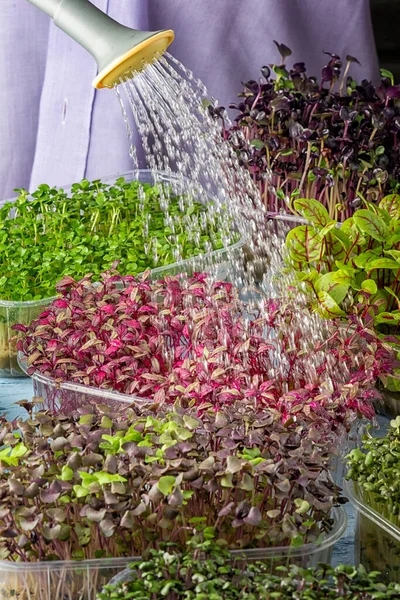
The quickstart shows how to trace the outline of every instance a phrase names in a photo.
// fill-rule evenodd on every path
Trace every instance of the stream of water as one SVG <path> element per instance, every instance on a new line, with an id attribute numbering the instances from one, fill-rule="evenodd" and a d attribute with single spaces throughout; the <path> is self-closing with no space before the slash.
<path id="1" fill-rule="evenodd" d="M 217 107 L 216 101 L 210 97 L 204 84 L 176 59 L 167 54 L 143 71 L 115 88 L 120 103 L 130 142 L 133 170 L 138 168 L 137 155 L 133 142 L 133 132 L 136 128 L 140 135 L 146 162 L 148 168 L 170 174 L 181 182 L 181 188 L 186 192 L 183 202 L 190 202 L 191 197 L 208 205 L 207 218 L 229 223 L 223 241 L 227 249 L 239 237 L 246 240 L 250 253 L 271 260 L 271 230 L 267 236 L 264 206 L 249 172 L 240 166 L 238 158 L 229 143 L 223 140 L 221 122 L 212 116 L 212 109 Z M 244 270 L 235 256 L 230 256 L 230 266 L 229 279 L 242 286 L 244 281 L 251 283 L 251 268 Z M 196 242 L 200 240 L 202 227 L 192 223 L 190 229 Z M 166 225 L 172 226 L 168 214 L 168 198 L 165 200 Z M 179 243 L 176 239 L 176 259 L 180 260 Z"/>
<path id="2" fill-rule="evenodd" d="M 223 240 L 225 248 L 223 276 L 241 289 L 251 311 L 267 295 L 282 296 L 287 285 L 282 273 L 282 244 L 285 237 L 283 231 L 267 221 L 263 202 L 249 172 L 239 164 L 239 160 L 231 145 L 222 138 L 222 121 L 214 117 L 218 104 L 208 93 L 204 84 L 189 70 L 168 53 L 129 80 L 124 78 L 116 89 L 131 146 L 130 153 L 134 170 L 138 168 L 137 155 L 133 142 L 135 129 L 139 132 L 147 166 L 150 170 L 163 172 L 172 177 L 182 194 L 182 211 L 186 210 L 195 197 L 207 206 L 207 220 L 218 219 L 227 225 Z M 317 316 L 309 313 L 303 315 L 304 345 L 313 345 L 321 335 L 320 322 Z M 204 222 L 187 221 L 188 231 L 196 243 L 200 242 Z M 168 187 L 164 190 L 163 205 L 166 226 L 174 232 L 174 221 L 168 210 Z M 203 257 L 203 270 L 214 272 L 218 278 L 223 278 L 213 256 L 212 264 L 207 264 L 209 247 Z M 264 273 L 263 281 L 257 283 L 261 294 L 254 294 L 255 274 L 255 265 L 261 266 Z M 246 241 L 247 250 L 234 251 L 232 245 L 238 237 Z M 181 259 L 178 235 L 176 237 L 176 261 Z M 275 356 L 276 366 L 280 369 L 280 356 Z M 153 240 L 148 240 L 149 250 Z M 230 126 L 227 115 L 225 123 Z M 253 261 L 245 260 L 250 255 Z M 310 364 L 310 373 L 314 370 Z"/>

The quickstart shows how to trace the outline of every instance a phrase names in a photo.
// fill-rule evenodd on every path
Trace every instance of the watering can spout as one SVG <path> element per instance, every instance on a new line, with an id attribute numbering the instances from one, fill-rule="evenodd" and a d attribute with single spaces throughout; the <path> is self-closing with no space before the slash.
<path id="1" fill-rule="evenodd" d="M 97 88 L 112 87 L 122 80 L 132 76 L 156 60 L 163 54 L 174 38 L 173 30 L 162 30 L 157 32 L 139 31 L 122 25 L 101 11 L 88 0 L 27 0 L 49 15 L 57 26 L 63 30 L 93 55 L 98 65 L 98 74 L 92 84 Z"/>

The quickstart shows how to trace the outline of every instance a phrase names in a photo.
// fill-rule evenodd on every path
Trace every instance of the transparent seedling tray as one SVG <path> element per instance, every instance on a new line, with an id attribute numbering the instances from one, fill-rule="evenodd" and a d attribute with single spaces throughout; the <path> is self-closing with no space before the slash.
<path id="1" fill-rule="evenodd" d="M 377 511 L 378 506 L 372 506 L 368 503 L 369 495 L 353 482 L 345 481 L 343 485 L 345 496 L 349 499 L 356 509 L 357 513 L 355 544 L 355 562 L 363 564 L 368 571 L 380 571 L 388 580 L 400 582 L 400 520 L 399 515 L 392 515 L 391 521 Z"/>
<path id="2" fill-rule="evenodd" d="M 21 563 L 13 563 L 6 561 L 0 561 L 0 600 L 96 600 L 96 596 L 106 584 L 126 580 L 130 573 L 126 571 L 129 564 L 139 563 L 140 558 L 107 559 L 89 560 L 78 562 L 55 561 L 51 562 Z M 295 563 L 305 568 L 315 566 L 320 562 L 330 564 L 333 547 L 343 534 L 347 525 L 347 518 L 344 509 L 340 507 L 333 510 L 334 523 L 332 530 L 323 536 L 320 544 L 310 543 L 300 548 L 282 547 L 236 551 L 232 553 L 234 558 L 246 563 L 260 560 L 268 565 L 271 572 L 278 566 Z"/>
<path id="3" fill-rule="evenodd" d="M 11 328 L 16 323 L 28 324 L 35 318 L 53 301 L 55 297 L 49 297 L 37 301 L 17 302 L 0 300 L 0 377 L 15 377 L 25 375 L 18 365 L 15 342 L 10 340 L 16 335 Z M 241 264 L 243 260 L 243 248 L 246 242 L 244 238 L 235 243 L 214 251 L 205 252 L 193 257 L 153 269 L 150 273 L 150 279 L 158 279 L 166 276 L 184 272 L 190 275 L 195 271 L 208 272 L 216 278 L 222 280 L 226 278 L 231 264 Z M 187 190 L 185 186 L 191 184 L 186 180 L 173 175 L 158 171 L 138 170 L 101 179 L 105 183 L 111 185 L 121 176 L 128 182 L 138 180 L 144 184 L 154 185 L 158 183 L 167 186 L 177 195 L 183 195 Z M 70 187 L 63 186 L 66 193 L 70 192 Z M 7 201 L 2 201 L 1 206 Z M 8 201 L 12 203 L 16 199 Z"/>
<path id="4" fill-rule="evenodd" d="M 30 375 L 32 379 L 34 396 L 42 398 L 43 402 L 41 409 L 50 411 L 53 413 L 61 412 L 65 414 L 69 414 L 85 406 L 104 404 L 110 407 L 115 412 L 123 411 L 129 406 L 133 404 L 139 404 L 144 405 L 153 402 L 148 399 L 107 390 L 68 382 L 58 382 L 39 373 L 34 373 Z M 18 353 L 18 362 L 21 369 L 24 374 L 28 375 L 28 367 L 26 358 L 22 353 Z"/>
<path id="5" fill-rule="evenodd" d="M 396 418 L 400 413 L 400 392 L 391 391 L 384 388 L 382 384 L 378 383 L 378 388 L 381 394 L 381 399 L 375 402 L 375 407 L 377 412 L 391 418 Z"/>
<path id="6" fill-rule="evenodd" d="M 19 302 L 5 301 L 0 300 L 0 377 L 17 377 L 23 375 L 23 373 L 18 365 L 16 343 L 12 338 L 17 334 L 11 328 L 13 324 L 20 323 L 27 325 L 41 313 L 55 298 L 55 296 L 36 301 Z"/>

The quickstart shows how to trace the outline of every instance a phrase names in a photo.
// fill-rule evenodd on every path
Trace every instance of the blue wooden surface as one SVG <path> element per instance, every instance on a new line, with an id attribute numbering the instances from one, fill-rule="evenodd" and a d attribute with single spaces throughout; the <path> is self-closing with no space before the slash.
<path id="1" fill-rule="evenodd" d="M 32 398 L 33 394 L 33 390 L 31 380 L 25 377 L 19 378 L 0 378 L 0 413 L 2 414 L 6 413 L 8 420 L 27 413 L 19 406 L 13 403 L 26 399 Z"/>
<path id="2" fill-rule="evenodd" d="M 33 394 L 32 384 L 30 378 L 0 378 L 0 414 L 6 413 L 8 418 L 11 419 L 26 413 L 20 406 L 13 404 L 18 401 L 31 398 Z M 333 564 L 337 565 L 341 563 L 354 564 L 354 545 L 355 515 L 351 506 L 347 504 L 346 509 L 348 513 L 348 527 L 346 532 L 342 539 L 336 544 L 333 557 Z"/>

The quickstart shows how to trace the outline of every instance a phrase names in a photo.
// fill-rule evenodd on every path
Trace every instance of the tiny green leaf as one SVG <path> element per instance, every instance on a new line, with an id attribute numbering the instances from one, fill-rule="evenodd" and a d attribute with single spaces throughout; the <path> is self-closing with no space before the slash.
<path id="1" fill-rule="evenodd" d="M 304 540 L 303 536 L 299 535 L 294 536 L 291 541 L 291 546 L 295 548 L 299 548 L 304 545 Z"/>
<path id="2" fill-rule="evenodd" d="M 232 473 L 227 473 L 221 477 L 221 483 L 222 487 L 229 487 L 227 488 L 233 487 L 233 477 Z"/>
<path id="3" fill-rule="evenodd" d="M 356 211 L 353 217 L 354 222 L 362 233 L 366 234 L 376 240 L 384 242 L 389 234 L 389 231 L 383 219 L 377 215 L 366 209 L 361 209 Z"/>
<path id="4" fill-rule="evenodd" d="M 319 202 L 317 200 L 305 198 L 299 198 L 294 201 L 293 205 L 296 211 L 300 213 L 305 219 L 315 226 L 318 226 L 324 229 L 328 224 L 333 226 L 334 222 L 329 219 L 329 215 L 327 209 Z"/>
<path id="5" fill-rule="evenodd" d="M 371 279 L 365 279 L 361 284 L 361 288 L 365 291 L 370 294 L 376 294 L 378 289 L 377 285 L 375 281 Z"/>
<path id="6" fill-rule="evenodd" d="M 163 495 L 167 496 L 172 493 L 174 487 L 176 482 L 176 478 L 172 476 L 162 476 L 159 480 L 157 484 L 158 489 L 162 492 Z"/>
<path id="7" fill-rule="evenodd" d="M 20 458 L 24 456 L 28 450 L 26 446 L 22 442 L 13 447 L 7 447 L 1 450 L 0 451 L 0 462 L 13 466 L 17 466 Z"/>
<path id="8" fill-rule="evenodd" d="M 262 141 L 258 139 L 253 139 L 250 143 L 251 146 L 255 147 L 255 148 L 260 150 L 264 148 L 265 148 L 265 143 Z"/>
<path id="9" fill-rule="evenodd" d="M 325 291 L 339 306 L 346 296 L 353 278 L 342 270 L 337 270 L 339 271 L 330 272 L 323 275 L 315 282 L 315 289 L 318 291 Z"/>
<path id="10" fill-rule="evenodd" d="M 286 240 L 286 245 L 289 251 L 291 258 L 296 261 L 302 263 L 308 263 L 316 261 L 322 256 L 322 247 L 323 241 L 320 239 L 318 231 L 312 227 L 307 225 L 302 225 L 291 230 L 288 234 Z"/>
<path id="11" fill-rule="evenodd" d="M 380 324 L 397 325 L 400 321 L 400 312 L 398 311 L 394 311 L 390 312 L 383 312 L 377 315 L 374 319 L 375 324 Z"/>
<path id="12" fill-rule="evenodd" d="M 108 429 L 112 427 L 112 421 L 108 416 L 104 415 L 103 415 L 100 427 Z"/>
<path id="13" fill-rule="evenodd" d="M 317 309 L 324 318 L 335 318 L 346 315 L 340 307 L 330 295 L 326 292 L 320 291 L 317 296 L 318 300 Z"/>
<path id="14" fill-rule="evenodd" d="M 393 269 L 397 270 L 400 269 L 400 264 L 396 261 L 389 258 L 379 258 L 369 261 L 365 266 L 365 270 L 382 269 Z"/>
<path id="15" fill-rule="evenodd" d="M 387 69 L 383 68 L 381 68 L 380 71 L 381 76 L 390 80 L 392 87 L 394 84 L 394 76 L 392 72 Z"/>
<path id="16" fill-rule="evenodd" d="M 391 194 L 384 197 L 379 203 L 379 207 L 384 210 L 395 220 L 400 220 L 400 194 Z"/>
<path id="17" fill-rule="evenodd" d="M 228 473 L 232 473 L 233 474 L 238 472 L 242 469 L 243 463 L 240 459 L 234 456 L 228 456 L 227 461 L 227 469 Z"/>
<path id="18" fill-rule="evenodd" d="M 69 467 L 65 465 L 62 467 L 60 479 L 63 481 L 71 481 L 74 477 L 74 471 Z"/>

